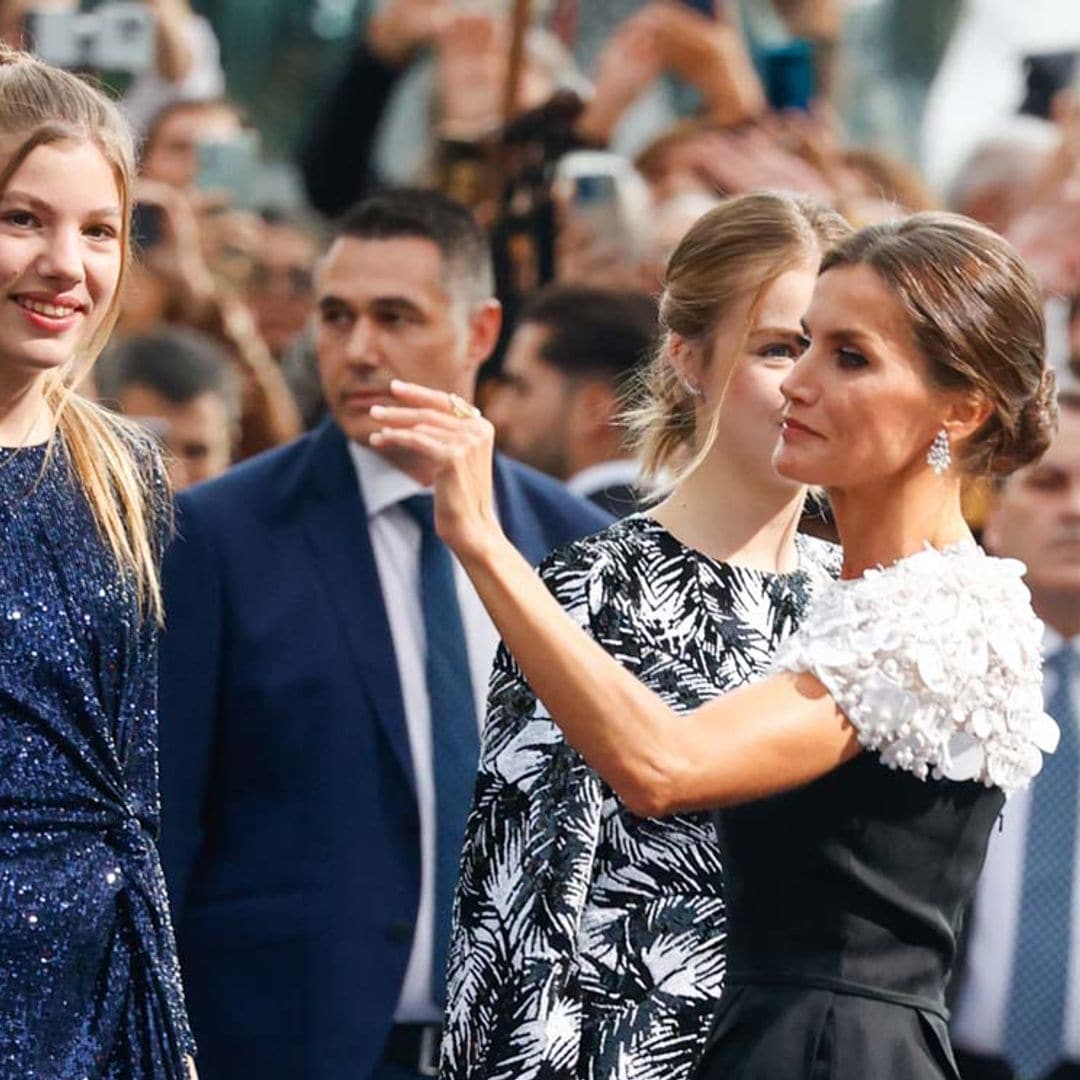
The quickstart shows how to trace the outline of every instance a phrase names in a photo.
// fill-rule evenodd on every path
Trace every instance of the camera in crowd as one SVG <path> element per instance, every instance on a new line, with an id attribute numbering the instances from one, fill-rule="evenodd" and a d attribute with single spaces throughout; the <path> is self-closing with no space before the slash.
<path id="1" fill-rule="evenodd" d="M 155 63 L 155 28 L 153 13 L 141 3 L 130 0 L 111 0 L 90 11 L 65 11 L 48 8 L 31 8 L 27 15 L 27 29 L 36 55 L 48 62 L 67 69 L 85 69 L 136 74 L 150 69 Z"/>

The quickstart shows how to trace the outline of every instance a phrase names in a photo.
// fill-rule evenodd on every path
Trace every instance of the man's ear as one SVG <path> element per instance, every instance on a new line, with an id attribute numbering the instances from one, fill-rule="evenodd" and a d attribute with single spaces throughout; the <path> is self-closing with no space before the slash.
<path id="1" fill-rule="evenodd" d="M 469 315 L 469 329 L 470 337 L 469 354 L 477 369 L 490 357 L 497 344 L 502 323 L 502 307 L 498 300 L 491 299 L 474 306 Z"/>
<path id="2" fill-rule="evenodd" d="M 600 379 L 588 379 L 581 384 L 575 395 L 574 407 L 585 434 L 591 435 L 609 431 L 615 424 L 620 408 L 620 401 L 617 393 L 607 381 Z"/>

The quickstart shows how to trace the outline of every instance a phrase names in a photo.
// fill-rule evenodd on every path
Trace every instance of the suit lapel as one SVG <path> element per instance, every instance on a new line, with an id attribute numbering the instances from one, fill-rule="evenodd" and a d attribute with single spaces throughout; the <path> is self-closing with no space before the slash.
<path id="1" fill-rule="evenodd" d="M 497 456 L 495 463 L 495 491 L 501 526 L 509 539 L 528 561 L 535 566 L 546 556 L 550 545 L 546 541 L 541 525 L 527 499 L 520 481 L 513 473 L 511 466 L 501 456 Z"/>
<path id="2" fill-rule="evenodd" d="M 300 519 L 304 537 L 360 676 L 392 748 L 415 791 L 415 782 L 398 667 L 368 526 L 365 506 L 344 435 L 333 421 L 327 420 L 313 433 L 307 458 L 282 493 L 282 512 Z M 507 536 L 534 566 L 546 555 L 549 543 L 518 479 L 506 461 L 498 457 L 495 464 L 495 487 L 501 521 Z"/>
<path id="3" fill-rule="evenodd" d="M 394 752 L 415 790 L 412 762 L 399 675 L 389 623 L 368 528 L 367 516 L 352 460 L 340 428 L 328 421 L 315 432 L 308 465 L 298 480 L 296 496 L 304 502 L 300 515 L 306 540 L 363 683 Z"/>

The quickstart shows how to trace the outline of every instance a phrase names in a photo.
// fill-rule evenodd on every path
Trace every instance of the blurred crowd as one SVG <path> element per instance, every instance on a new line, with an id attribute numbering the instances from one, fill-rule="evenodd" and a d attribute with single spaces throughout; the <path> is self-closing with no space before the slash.
<path id="1" fill-rule="evenodd" d="M 922 147 L 914 158 L 849 138 L 845 121 L 857 92 L 846 31 L 874 0 L 650 0 L 457 3 L 453 0 L 381 0 L 359 22 L 341 62 L 318 87 L 296 89 L 310 97 L 310 118 L 291 164 L 295 193 L 268 192 L 259 133 L 230 91 L 212 23 L 186 0 L 143 0 L 142 56 L 134 45 L 108 72 L 142 141 L 133 238 L 138 257 L 127 282 L 119 325 L 85 392 L 142 422 L 161 439 L 177 491 L 211 479 L 237 463 L 317 428 L 328 412 L 323 391 L 363 356 L 330 357 L 329 341 L 343 300 L 319 288 L 331 224 L 363 198 L 388 186 L 439 190 L 470 208 L 490 242 L 502 317 L 497 346 L 480 369 L 477 401 L 496 426 L 500 449 L 619 517 L 647 500 L 620 421 L 657 342 L 657 304 L 667 259 L 692 222 L 728 197 L 764 188 L 814 196 L 857 227 L 939 207 L 971 216 L 1007 236 L 1033 266 L 1045 293 L 1049 353 L 1064 388 L 1080 375 L 1080 7 L 1072 0 L 1017 5 L 1003 0 L 957 2 L 945 50 L 920 89 L 920 130 L 899 141 Z M 109 2 L 84 13 L 76 0 L 0 2 L 0 40 L 62 51 L 73 20 L 87 17 L 72 63 L 92 69 L 120 26 Z M 1074 485 L 1076 418 L 1070 413 L 1049 485 Z M 397 308 L 374 313 L 381 326 L 413 318 L 405 288 Z M 972 523 L 982 524 L 987 495 L 972 493 Z"/>
<path id="2" fill-rule="evenodd" d="M 185 0 L 146 0 L 152 39 L 144 61 L 120 56 L 122 103 L 143 139 L 134 241 L 141 256 L 129 282 L 115 349 L 99 373 L 101 394 L 162 432 L 181 488 L 314 426 L 324 413 L 310 332 L 316 266 L 326 224 L 366 194 L 388 183 L 438 187 L 470 206 L 491 234 L 505 319 L 500 347 L 482 373 L 482 399 L 496 419 L 507 450 L 565 481 L 602 455 L 622 459 L 614 426 L 599 439 L 605 448 L 578 452 L 569 433 L 576 411 L 556 404 L 606 386 L 604 423 L 616 418 L 636 360 L 648 353 L 648 334 L 614 343 L 606 326 L 646 327 L 645 298 L 657 294 L 666 258 L 690 223 L 726 196 L 764 188 L 809 194 L 837 208 L 856 226 L 934 207 L 952 208 L 1003 231 L 1032 262 L 1046 288 L 1052 357 L 1062 368 L 1080 348 L 1080 187 L 1080 106 L 1076 57 L 1080 19 L 1065 4 L 1043 3 L 1020 19 L 1008 4 L 987 0 L 959 4 L 948 48 L 926 91 L 921 164 L 846 138 L 840 114 L 851 88 L 844 26 L 868 5 L 835 0 L 746 0 L 593 4 L 562 0 L 533 4 L 383 0 L 362 20 L 341 64 L 312 95 L 312 111 L 294 162 L 301 198 L 260 198 L 260 141 L 242 106 L 230 99 L 213 26 Z M 86 18 L 76 0 L 11 1 L 0 8 L 0 37 L 57 48 L 40 18 Z M 548 285 L 611 292 L 585 301 L 534 298 L 537 288 Z M 116 30 L 103 4 L 85 66 Z M 534 431 L 546 409 L 559 423 Z"/>
<path id="3" fill-rule="evenodd" d="M 1080 334 L 1072 301 L 1080 286 L 1078 258 L 1080 115 L 1068 55 L 1080 41 L 1080 28 L 1058 19 L 1050 46 L 1015 44 L 1013 98 L 994 116 L 981 115 L 956 163 L 958 135 L 950 140 L 951 172 L 932 161 L 937 191 L 913 163 L 846 139 L 833 101 L 844 81 L 843 0 L 722 3 L 577 4 L 574 0 L 524 6 L 395 0 L 376 5 L 316 103 L 296 157 L 307 205 L 258 201 L 259 142 L 241 106 L 229 99 L 212 25 L 184 0 L 147 0 L 154 32 L 152 63 L 127 77 L 122 101 L 144 141 L 135 240 L 142 257 L 129 283 L 117 348 L 100 373 L 101 385 L 124 412 L 146 416 L 164 433 L 180 487 L 209 477 L 234 460 L 287 441 L 324 414 L 307 323 L 324 224 L 380 184 L 436 185 L 471 206 L 493 235 L 505 319 L 502 345 L 483 379 L 508 450 L 564 479 L 578 452 L 565 450 L 566 430 L 521 433 L 522 416 L 533 412 L 532 395 L 597 385 L 623 387 L 630 372 L 602 357 L 577 357 L 575 348 L 530 352 L 540 379 L 519 372 L 538 334 L 524 332 L 513 350 L 506 349 L 520 307 L 545 283 L 618 291 L 629 325 L 639 325 L 641 297 L 656 294 L 666 258 L 689 224 L 725 196 L 762 188 L 808 193 L 838 207 L 855 226 L 941 205 L 971 215 L 1008 234 L 1035 265 L 1048 291 L 1054 356 L 1063 363 Z M 947 53 L 925 123 L 930 146 L 949 115 L 973 106 L 957 99 L 955 68 L 993 14 L 976 2 L 961 9 L 952 52 Z M 6 41 L 35 40 L 35 5 L 13 0 L 0 11 L 0 33 Z M 75 15 L 77 2 L 40 5 Z M 618 392 L 610 395 L 609 421 L 619 412 Z M 558 409 L 564 427 L 574 412 Z"/>

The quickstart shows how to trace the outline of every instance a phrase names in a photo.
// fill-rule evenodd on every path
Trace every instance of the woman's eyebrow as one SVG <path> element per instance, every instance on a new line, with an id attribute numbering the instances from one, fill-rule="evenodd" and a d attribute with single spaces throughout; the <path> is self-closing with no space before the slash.
<path id="1" fill-rule="evenodd" d="M 0 194 L 0 201 L 16 201 L 24 203 L 37 211 L 53 211 L 52 205 L 29 192 L 14 189 L 10 189 Z M 114 204 L 95 209 L 89 212 L 89 216 L 119 216 L 122 212 L 120 207 Z"/>

